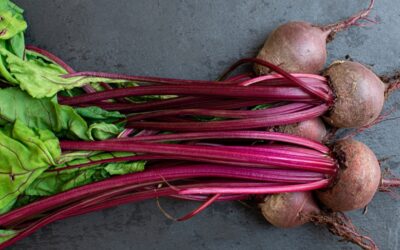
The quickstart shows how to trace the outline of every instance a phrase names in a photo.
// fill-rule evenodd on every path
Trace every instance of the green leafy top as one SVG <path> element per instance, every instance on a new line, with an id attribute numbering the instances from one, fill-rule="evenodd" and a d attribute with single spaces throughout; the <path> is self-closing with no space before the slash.
<path id="1" fill-rule="evenodd" d="M 96 107 L 79 108 L 77 112 L 71 107 L 58 104 L 55 98 L 45 98 L 37 99 L 33 98 L 18 88 L 12 87 L 4 89 L 0 89 L 0 126 L 15 122 L 17 119 L 25 124 L 30 128 L 47 129 L 52 131 L 61 137 L 66 137 L 71 139 L 92 140 L 102 140 L 117 136 L 122 131 L 122 127 L 110 123 L 125 116 L 117 112 L 109 112 Z M 88 119 L 86 121 L 82 116 Z"/>
<path id="2" fill-rule="evenodd" d="M 19 58 L 23 58 L 25 47 L 24 35 L 23 32 L 27 27 L 27 23 L 25 22 L 22 14 L 23 10 L 8 0 L 2 0 L 0 3 L 0 18 L 1 16 L 0 25 L 0 48 L 5 49 L 14 55 Z M 7 64 L 5 58 L 0 54 L 0 73 L 4 79 L 8 80 L 12 79 L 12 78 L 7 68 Z"/>
<path id="3" fill-rule="evenodd" d="M 90 183 L 104 179 L 114 175 L 121 175 L 141 171 L 143 171 L 146 163 L 145 161 L 121 162 L 115 162 L 100 164 L 92 164 L 94 165 L 84 167 L 67 169 L 63 169 L 61 168 L 75 166 L 86 163 L 92 163 L 101 160 L 119 157 L 131 156 L 135 154 L 122 152 L 108 153 L 98 152 L 94 155 L 89 155 L 86 157 L 74 159 L 66 163 L 57 165 L 53 170 L 61 169 L 59 171 L 49 171 L 42 174 L 31 184 L 24 194 L 26 196 L 46 196 L 51 195 Z"/>
<path id="4" fill-rule="evenodd" d="M 5 40 L 11 39 L 12 38 L 18 34 L 22 32 L 27 28 L 27 24 L 23 18 L 22 13 L 23 13 L 22 9 L 21 9 L 14 4 L 13 4 L 8 1 L 2 1 L 2 4 L 0 4 L 0 18 L 1 16 L 0 25 L 0 39 Z"/>
<path id="5" fill-rule="evenodd" d="M 0 211 L 4 212 L 9 209 L 19 194 L 23 193 L 28 186 L 47 169 L 56 163 L 61 154 L 61 150 L 59 146 L 59 142 L 57 138 L 52 132 L 47 130 L 31 129 L 26 126 L 21 122 L 17 120 L 13 125 L 8 125 L 0 130 Z"/>

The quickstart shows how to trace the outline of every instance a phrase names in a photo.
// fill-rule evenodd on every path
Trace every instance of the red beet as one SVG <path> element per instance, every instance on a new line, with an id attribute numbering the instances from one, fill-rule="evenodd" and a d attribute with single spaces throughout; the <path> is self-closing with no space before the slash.
<path id="1" fill-rule="evenodd" d="M 326 43 L 331 40 L 336 33 L 349 27 L 357 24 L 360 19 L 366 19 L 374 4 L 374 0 L 371 0 L 369 7 L 365 10 L 359 12 L 346 20 L 337 23 L 324 26 L 318 26 L 307 22 L 299 21 L 285 23 L 273 31 L 268 37 L 263 47 L 258 53 L 257 58 L 265 60 L 277 65 L 290 72 L 317 73 L 321 71 L 325 65 L 327 56 L 326 47 Z M 271 72 L 268 68 L 259 65 L 255 65 L 255 71 L 259 74 L 267 74 Z"/>
<path id="2" fill-rule="evenodd" d="M 276 127 L 274 130 L 278 132 L 295 135 L 305 138 L 321 142 L 326 138 L 327 132 L 326 128 L 323 122 L 320 118 L 315 118 L 313 119 L 304 121 L 293 124 L 285 125 Z"/>
<path id="3" fill-rule="evenodd" d="M 333 211 L 346 211 L 363 208 L 371 201 L 379 186 L 381 181 L 381 172 L 379 163 L 374 153 L 363 143 L 351 139 L 347 139 L 337 142 L 334 146 L 332 150 L 333 153 L 338 162 L 339 170 L 333 184 L 329 189 L 318 191 L 316 193 L 318 198 L 325 206 Z"/>
<path id="4" fill-rule="evenodd" d="M 385 96 L 385 84 L 370 70 L 361 64 L 356 62 L 346 61 L 336 61 L 325 71 L 324 75 L 328 78 L 331 87 L 335 95 L 335 100 L 331 110 L 323 117 L 327 123 L 337 128 L 345 127 L 349 128 L 356 127 L 362 127 L 367 125 L 377 119 L 381 112 L 384 104 Z"/>
<path id="5" fill-rule="evenodd" d="M 263 216 L 273 225 L 277 227 L 284 228 L 290 228 L 299 226 L 304 224 L 308 222 L 308 218 L 301 215 L 316 214 L 320 213 L 320 210 L 314 200 L 310 192 L 295 192 L 293 193 L 284 193 L 273 195 L 267 196 L 264 201 L 260 206 Z"/>
<path id="6" fill-rule="evenodd" d="M 356 244 L 364 249 L 377 249 L 377 247 L 372 239 L 359 233 L 349 218 L 342 213 L 325 212 L 318 207 L 310 192 L 294 192 L 292 193 L 284 193 L 267 196 L 264 201 L 260 206 L 262 213 L 266 220 L 276 227 L 285 228 L 290 228 L 302 225 L 308 222 L 312 222 L 317 225 L 323 225 L 333 234 L 342 238 L 342 239 Z"/>

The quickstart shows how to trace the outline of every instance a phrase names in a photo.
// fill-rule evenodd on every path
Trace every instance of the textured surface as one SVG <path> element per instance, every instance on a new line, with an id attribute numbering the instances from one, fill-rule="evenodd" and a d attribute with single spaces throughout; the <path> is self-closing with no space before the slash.
<path id="1" fill-rule="evenodd" d="M 344 0 L 326 1 L 300 0 L 296 1 L 250 0 L 171 0 L 167 1 L 155 0 L 138 1 L 126 0 L 111 1 L 107 0 L 34 0 L 16 0 L 25 10 L 30 27 L 27 33 L 29 42 L 54 52 L 78 70 L 98 70 L 173 77 L 212 79 L 228 65 L 241 57 L 254 55 L 268 33 L 279 24 L 286 21 L 300 19 L 318 23 L 327 23 L 347 16 L 367 4 L 367 0 L 348 1 Z M 228 203 L 216 204 L 192 220 L 181 223 L 172 222 L 159 211 L 154 200 L 137 204 L 131 204 L 54 223 L 17 244 L 14 249 L 212 249 L 353 249 L 352 245 L 339 242 L 327 232 L 311 225 L 291 230 L 278 230 L 267 224 L 257 210 L 250 209 L 238 203 Z M 400 69 L 400 27 L 399 12 L 400 2 L 388 0 L 378 0 L 372 15 L 378 17 L 380 24 L 373 27 L 363 28 L 353 28 L 337 35 L 335 41 L 328 45 L 329 60 L 342 59 L 347 55 L 356 60 L 369 65 L 378 73 L 385 73 Z M 364 216 L 361 210 L 351 213 L 354 223 L 368 231 L 382 249 L 400 249 L 400 201 L 396 201 L 386 194 L 379 194 L 374 199 Z M 382 164 L 399 175 L 400 128 L 396 119 L 400 115 L 400 111 L 394 111 L 387 120 L 357 137 L 369 145 L 380 158 L 390 157 Z M 172 214 L 178 216 L 193 208 L 197 204 L 162 200 L 162 206 Z M 392 96 L 385 109 L 398 108 L 400 92 Z"/>

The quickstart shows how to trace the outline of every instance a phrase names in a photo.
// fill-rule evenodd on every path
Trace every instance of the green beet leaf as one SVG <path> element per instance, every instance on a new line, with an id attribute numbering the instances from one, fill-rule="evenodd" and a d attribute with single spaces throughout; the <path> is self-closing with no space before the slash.
<path id="1" fill-rule="evenodd" d="M 90 123 L 101 122 L 114 122 L 121 119 L 125 118 L 125 115 L 122 114 L 116 111 L 107 111 L 96 106 L 92 106 L 88 107 L 83 107 L 75 108 L 76 112 L 87 121 L 92 122 Z"/>
<path id="2" fill-rule="evenodd" d="M 9 229 L 0 229 L 0 244 L 5 242 L 10 239 L 16 236 L 19 232 L 20 231 Z"/>
<path id="3" fill-rule="evenodd" d="M 0 130 L 0 212 L 6 212 L 5 209 L 10 207 L 10 203 L 14 203 L 17 197 L 39 176 L 47 169 L 56 163 L 61 153 L 58 140 L 53 133 L 47 130 L 30 129 L 17 120 L 13 126 L 9 125 Z"/>
<path id="4" fill-rule="evenodd" d="M 61 170 L 63 168 L 85 163 L 118 157 L 132 156 L 132 153 L 117 152 L 113 153 L 99 153 L 84 158 L 84 154 L 75 154 L 77 158 L 64 164 L 57 165 L 53 170 L 60 169 L 59 171 L 47 171 L 40 175 L 27 189 L 24 194 L 24 197 L 35 196 L 35 197 L 42 196 L 47 196 L 59 193 L 64 191 L 107 178 L 113 175 L 121 175 L 136 172 L 143 171 L 145 167 L 146 161 L 140 161 L 98 164 L 79 168 L 74 168 Z"/>
<path id="5" fill-rule="evenodd" d="M 64 136 L 71 139 L 94 140 L 102 140 L 114 137 L 123 130 L 122 128 L 113 124 L 108 124 L 103 122 L 88 124 L 72 107 L 58 104 L 55 99 L 45 98 L 37 99 L 33 98 L 19 88 L 11 87 L 4 89 L 0 89 L 0 126 L 19 120 L 31 128 L 47 129 L 52 131 L 60 136 Z M 103 121 L 99 115 L 101 113 L 104 121 L 123 116 L 117 112 L 100 111 L 97 109 L 90 110 L 86 108 L 85 113 L 86 118 L 90 116 L 90 111 L 96 111 L 92 115 L 91 121 Z"/>
<path id="6" fill-rule="evenodd" d="M 22 13 L 24 11 L 13 3 L 7 0 L 2 0 L 0 3 L 0 15 L 3 20 L 0 23 L 0 48 L 3 48 L 7 50 L 11 53 L 20 58 L 23 58 L 25 47 L 24 35 L 23 32 L 27 27 L 27 23 L 24 21 Z M 8 70 L 8 66 L 4 57 L 0 54 L 0 73 L 3 77 L 5 79 L 10 82 L 15 82 L 15 80 L 10 74 Z"/>

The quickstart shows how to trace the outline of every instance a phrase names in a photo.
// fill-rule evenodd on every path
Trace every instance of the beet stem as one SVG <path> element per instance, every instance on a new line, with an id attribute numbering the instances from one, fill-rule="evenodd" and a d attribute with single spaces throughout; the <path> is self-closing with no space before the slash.
<path id="1" fill-rule="evenodd" d="M 274 115 L 282 115 L 288 113 L 292 113 L 297 111 L 301 111 L 308 108 L 310 108 L 314 105 L 303 103 L 292 103 L 288 104 L 261 110 L 213 110 L 201 108 L 202 109 L 176 109 L 170 110 L 156 111 L 140 114 L 130 116 L 124 120 L 125 122 L 138 121 L 149 119 L 157 117 L 168 116 L 186 115 L 203 116 L 209 116 L 229 118 L 247 118 L 264 117 Z"/>
<path id="2" fill-rule="evenodd" d="M 181 159 L 187 157 L 201 161 L 208 162 L 214 162 L 213 160 L 229 162 L 233 165 L 240 164 L 245 164 L 250 166 L 253 164 L 268 167 L 272 166 L 279 167 L 300 169 L 327 173 L 334 173 L 336 169 L 334 162 L 326 163 L 314 159 L 292 155 L 288 154 L 269 152 L 262 154 L 256 151 L 252 151 L 250 147 L 245 151 L 240 152 L 231 150 L 228 146 L 222 147 L 170 144 L 149 143 L 137 142 L 118 142 L 110 141 L 103 141 L 89 142 L 81 141 L 61 141 L 60 145 L 63 150 L 75 150 L 106 151 L 111 152 L 116 151 L 120 151 L 140 153 L 146 153 L 163 154 L 172 156 L 176 156 Z"/>
<path id="3" fill-rule="evenodd" d="M 251 88 L 240 86 L 216 85 L 204 85 L 188 84 L 186 85 L 156 85 L 120 88 L 93 93 L 86 94 L 74 97 L 59 97 L 60 104 L 69 105 L 74 105 L 124 97 L 150 95 L 180 95 L 203 96 L 217 96 L 243 98 L 266 98 L 267 102 L 272 100 L 281 101 L 295 101 L 314 102 L 317 100 L 297 87 L 288 87 L 272 86 L 260 87 L 256 86 Z"/>
<path id="4" fill-rule="evenodd" d="M 24 218 L 29 218 L 33 216 L 70 203 L 79 200 L 110 190 L 151 182 L 163 182 L 166 180 L 171 181 L 179 179 L 185 179 L 199 177 L 212 177 L 229 178 L 253 180 L 264 181 L 269 181 L 277 178 L 282 181 L 292 178 L 289 170 L 284 170 L 284 172 L 277 170 L 251 168 L 235 167 L 206 164 L 192 164 L 184 166 L 177 166 L 166 168 L 152 168 L 142 172 L 123 175 L 109 178 L 102 181 L 96 182 L 38 200 L 23 207 L 18 208 L 0 216 L 0 225 L 3 227 L 11 224 Z M 299 179 L 299 175 L 296 170 L 292 175 Z"/>
<path id="5" fill-rule="evenodd" d="M 225 78 L 228 73 L 231 72 L 243 64 L 248 63 L 254 63 L 267 67 L 291 81 L 296 85 L 300 87 L 306 91 L 307 92 L 325 101 L 329 104 L 332 104 L 333 100 L 333 96 L 332 93 L 324 93 L 322 90 L 313 88 L 313 87 L 308 86 L 308 84 L 300 79 L 287 72 L 278 66 L 275 65 L 267 61 L 261 59 L 255 58 L 245 58 L 239 60 L 235 63 L 229 68 L 227 70 L 221 77 L 221 78 Z"/>
<path id="6" fill-rule="evenodd" d="M 291 124 L 307 120 L 318 117 L 324 114 L 329 108 L 327 105 L 323 104 L 304 110 L 282 115 L 278 114 L 273 116 L 250 118 L 246 118 L 234 120 L 213 121 L 205 122 L 156 122 L 148 121 L 128 122 L 126 125 L 127 128 L 145 128 L 170 131 L 187 131 L 185 132 L 194 131 L 225 131 L 249 129 L 262 128 L 270 127 L 274 126 Z"/>
<path id="7" fill-rule="evenodd" d="M 222 187 L 201 187 L 193 188 L 195 187 L 185 189 L 181 189 L 178 194 L 184 195 L 201 194 L 273 194 L 289 192 L 297 192 L 314 190 L 328 187 L 331 181 L 327 179 L 322 180 L 305 184 L 299 184 L 284 186 L 284 185 L 276 187 L 266 186 L 268 187 L 240 187 L 236 188 L 232 187 L 228 188 Z"/>
<path id="8" fill-rule="evenodd" d="M 221 196 L 221 194 L 215 194 L 206 201 L 203 204 L 193 211 L 182 217 L 177 219 L 177 221 L 183 221 L 191 219 L 193 217 L 198 214 L 209 206 Z"/>
<path id="9" fill-rule="evenodd" d="M 244 130 L 240 131 L 216 132 L 197 132 L 187 133 L 169 134 L 165 134 L 145 136 L 124 138 L 112 139 L 107 141 L 150 141 L 154 142 L 171 141 L 191 140 L 208 139 L 244 139 L 261 140 L 265 140 L 289 143 L 292 144 L 302 146 L 316 150 L 324 154 L 329 153 L 329 148 L 321 143 L 308 139 L 300 137 L 293 135 L 275 132 L 257 131 L 247 131 Z M 289 150 L 293 147 L 287 147 L 287 150 Z"/>

